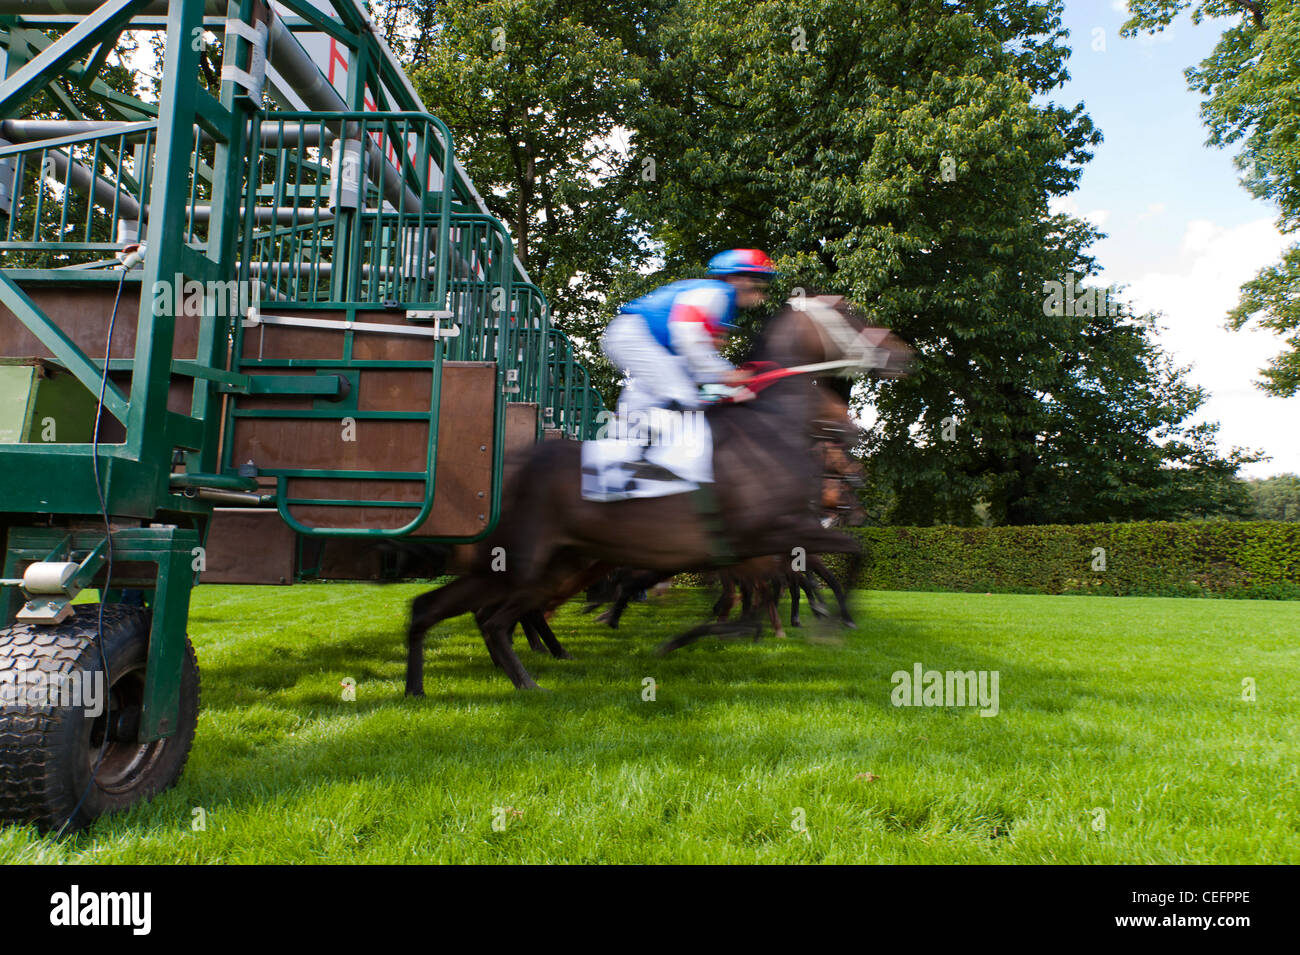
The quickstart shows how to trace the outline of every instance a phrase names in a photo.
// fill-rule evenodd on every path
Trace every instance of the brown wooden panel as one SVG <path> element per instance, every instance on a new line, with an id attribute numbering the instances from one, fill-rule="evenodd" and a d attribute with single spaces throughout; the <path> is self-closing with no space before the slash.
<path id="1" fill-rule="evenodd" d="M 357 420 L 352 441 L 345 441 L 341 421 L 333 419 L 236 419 L 232 444 L 233 462 L 253 460 L 259 468 L 320 468 L 336 470 L 424 471 L 426 465 L 428 426 L 422 420 Z M 331 497 L 355 497 L 341 492 Z"/>
<path id="2" fill-rule="evenodd" d="M 91 358 L 102 358 L 117 289 L 116 283 L 96 283 L 83 286 L 42 286 L 31 282 L 23 284 L 24 290 L 36 305 L 80 348 Z M 111 357 L 118 359 L 134 357 L 140 299 L 139 284 L 128 282 L 123 288 L 114 326 Z M 54 357 L 8 308 L 0 304 L 0 356 L 48 359 Z M 176 319 L 172 354 L 174 358 L 193 360 L 197 352 L 198 320 L 181 316 Z M 193 379 L 176 375 L 170 381 L 167 405 L 171 411 L 188 414 L 192 406 Z M 101 417 L 99 440 L 106 443 L 119 443 L 125 439 L 125 428 L 110 415 L 106 414 Z M 116 372 L 111 377 L 115 384 L 129 395 L 132 380 L 129 372 Z"/>
<path id="3" fill-rule="evenodd" d="M 536 432 L 539 408 L 536 403 L 509 403 L 506 409 L 505 460 L 504 465 L 503 488 L 509 488 L 514 476 L 525 459 L 527 450 L 535 445 L 537 438 Z"/>
<path id="4" fill-rule="evenodd" d="M 256 509 L 218 509 L 214 511 L 206 543 L 206 568 L 200 575 L 201 583 L 262 584 L 286 584 L 294 581 L 297 536 L 274 510 Z"/>
<path id="5" fill-rule="evenodd" d="M 368 410 L 427 412 L 431 405 L 432 372 L 418 369 L 366 369 L 361 373 L 357 407 Z M 444 376 L 444 388 L 447 380 Z"/>
<path id="6" fill-rule="evenodd" d="M 506 426 L 505 447 L 507 452 L 534 444 L 536 440 L 536 431 L 539 408 L 536 403 L 511 402 L 506 406 Z"/>
<path id="7" fill-rule="evenodd" d="M 486 527 L 490 511 L 495 403 L 497 391 L 497 366 L 493 363 L 444 363 L 440 414 L 435 503 L 430 516 L 415 535 L 456 537 L 477 535 Z"/>
<path id="8" fill-rule="evenodd" d="M 425 536 L 474 536 L 486 526 L 490 506 L 494 413 L 497 383 L 496 364 L 483 362 L 445 362 L 443 371 L 435 500 L 431 514 L 415 533 Z M 240 464 L 251 459 L 261 468 L 315 468 L 347 470 L 425 471 L 428 426 L 421 421 L 380 421 L 357 419 L 354 442 L 344 442 L 338 420 L 290 419 L 235 419 L 232 460 Z M 415 518 L 424 495 L 424 481 L 311 478 L 297 478 L 287 481 L 289 497 L 340 500 L 376 500 L 412 502 L 412 508 L 369 507 L 293 506 L 289 512 L 306 526 L 397 529 Z M 361 410 L 428 410 L 432 374 L 418 369 L 361 369 L 358 397 Z"/>
<path id="9" fill-rule="evenodd" d="M 115 282 L 73 287 L 64 285 L 43 287 L 34 283 L 23 283 L 24 290 L 36 306 L 67 334 L 76 345 L 93 358 L 102 357 L 117 288 Z M 129 358 L 134 356 L 140 301 L 139 283 L 128 282 L 123 288 L 115 322 L 111 356 L 115 358 Z M 8 308 L 0 304 L 0 356 L 49 358 L 54 357 Z M 198 319 L 181 316 L 176 318 L 172 357 L 193 359 L 197 353 Z"/>
<path id="10" fill-rule="evenodd" d="M 403 527 L 415 518 L 422 503 L 425 485 L 422 481 L 370 480 L 315 478 L 298 478 L 287 481 L 289 496 L 295 498 L 313 498 L 337 500 L 378 500 L 411 502 L 410 508 L 374 507 L 333 507 L 325 505 L 299 505 L 290 507 L 290 513 L 304 524 L 314 527 L 345 527 L 391 529 Z"/>
<path id="11" fill-rule="evenodd" d="M 341 331 L 290 326 L 260 325 L 243 329 L 242 357 L 247 360 L 292 358 L 342 360 L 345 337 Z M 322 314 L 316 313 L 309 317 L 319 318 Z M 276 313 L 288 316 L 290 312 Z"/>

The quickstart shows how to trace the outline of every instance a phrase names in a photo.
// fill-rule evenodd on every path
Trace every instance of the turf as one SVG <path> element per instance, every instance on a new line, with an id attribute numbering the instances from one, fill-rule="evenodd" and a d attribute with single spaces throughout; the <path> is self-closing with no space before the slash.
<path id="1" fill-rule="evenodd" d="M 436 627 L 426 655 L 427 698 L 403 699 L 403 632 L 407 602 L 421 587 L 332 584 L 287 588 L 201 587 L 194 594 L 190 628 L 203 672 L 203 711 L 189 767 L 176 789 L 62 842 L 16 826 L 0 830 L 0 862 L 296 862 L 300 863 L 479 862 L 1300 863 L 1300 602 L 877 592 L 857 594 L 858 631 L 807 623 L 785 640 L 702 642 L 659 660 L 655 644 L 702 619 L 713 596 L 702 590 L 676 590 L 629 611 L 617 636 L 568 605 L 552 623 L 577 660 L 560 662 L 519 647 L 526 665 L 549 692 L 517 693 L 491 665 L 469 617 Z M 985 718 L 972 707 L 895 707 L 891 674 L 924 669 L 999 672 L 999 713 Z M 356 680 L 356 702 L 342 699 L 347 678 Z M 1256 700 L 1243 700 L 1244 678 L 1254 679 Z M 656 681 L 654 701 L 644 700 L 646 678 Z"/>

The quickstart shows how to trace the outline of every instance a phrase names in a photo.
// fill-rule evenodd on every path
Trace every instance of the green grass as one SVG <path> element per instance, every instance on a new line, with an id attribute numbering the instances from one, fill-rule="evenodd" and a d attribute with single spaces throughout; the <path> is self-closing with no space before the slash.
<path id="1" fill-rule="evenodd" d="M 652 655 L 656 643 L 703 618 L 712 594 L 682 589 L 628 611 L 620 637 L 566 606 L 552 625 L 578 660 L 543 659 L 517 642 L 526 665 L 550 692 L 519 693 L 493 668 L 469 617 L 437 627 L 427 647 L 427 699 L 403 699 L 403 632 L 407 602 L 421 587 L 336 584 L 288 588 L 202 587 L 194 593 L 191 630 L 203 672 L 203 710 L 190 765 L 178 786 L 146 806 L 100 821 L 87 833 L 59 842 L 26 828 L 0 829 L 0 862 L 529 862 L 1300 863 L 1300 648 L 1300 603 L 888 592 L 858 594 L 859 631 L 807 624 L 783 641 L 700 643 L 661 660 Z M 928 669 L 1000 671 L 1000 713 L 985 719 L 969 708 L 894 708 L 890 675 L 918 662 Z M 643 678 L 657 680 L 657 701 L 642 701 Z M 207 812 L 207 831 L 191 831 L 195 806 Z M 357 680 L 357 702 L 341 700 L 346 677 Z M 1242 701 L 1244 677 L 1256 680 L 1257 701 Z M 495 810 L 504 810 L 505 831 L 492 828 Z M 791 827 L 802 808 L 807 832 Z"/>

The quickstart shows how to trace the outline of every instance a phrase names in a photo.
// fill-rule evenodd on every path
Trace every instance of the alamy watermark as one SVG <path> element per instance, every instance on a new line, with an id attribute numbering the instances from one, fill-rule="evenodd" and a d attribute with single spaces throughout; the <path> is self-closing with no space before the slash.
<path id="1" fill-rule="evenodd" d="M 83 891 L 74 883 L 67 892 L 55 892 L 50 899 L 51 909 L 49 918 L 51 926 L 62 927 L 95 926 L 116 926 L 129 927 L 135 936 L 150 935 L 152 893 L 147 891 Z"/>
<path id="2" fill-rule="evenodd" d="M 923 665 L 917 661 L 911 671 L 901 670 L 894 672 L 890 678 L 895 687 L 890 694 L 893 706 L 959 707 L 980 706 L 979 715 L 983 717 L 995 716 L 999 711 L 999 671 L 952 671 L 924 670 Z"/>
<path id="3" fill-rule="evenodd" d="M 103 671 L 61 673 L 30 671 L 0 673 L 0 707 L 37 708 L 53 707 L 82 709 L 91 719 L 103 714 L 106 695 Z"/>
<path id="4" fill-rule="evenodd" d="M 158 279 L 152 286 L 152 306 L 154 317 L 198 317 L 206 315 L 224 318 L 241 318 L 261 302 L 262 288 L 260 279 L 199 282 L 176 273 L 172 279 Z"/>
<path id="5" fill-rule="evenodd" d="M 602 410 L 594 416 L 598 427 L 594 437 L 598 439 L 609 438 L 654 446 L 683 447 L 695 450 L 701 449 L 708 431 L 704 411 L 697 409 L 681 410 L 658 408 L 644 410 L 629 410 L 626 405 L 620 404 L 616 412 Z"/>
<path id="6" fill-rule="evenodd" d="M 1106 289 L 1089 287 L 1077 292 L 1075 276 L 1068 273 L 1063 281 L 1045 280 L 1042 289 L 1045 294 L 1042 309 L 1044 315 L 1054 317 L 1070 316 L 1085 317 L 1115 317 L 1121 314 L 1121 303 Z"/>

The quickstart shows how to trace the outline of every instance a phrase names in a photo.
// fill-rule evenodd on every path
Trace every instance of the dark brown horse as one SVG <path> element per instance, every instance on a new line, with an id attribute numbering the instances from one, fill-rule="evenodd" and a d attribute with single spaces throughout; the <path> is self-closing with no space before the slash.
<path id="1" fill-rule="evenodd" d="M 543 610 L 556 594 L 596 561 L 665 572 L 709 569 L 755 557 L 789 553 L 798 546 L 808 553 L 858 553 L 857 540 L 821 526 L 811 505 L 820 476 L 808 436 L 819 407 L 810 375 L 796 374 L 775 381 L 751 401 L 711 408 L 707 416 L 713 438 L 715 482 L 707 496 L 688 494 L 607 502 L 586 501 L 580 494 L 581 450 L 579 442 L 543 442 L 533 450 L 514 479 L 511 498 L 484 552 L 504 554 L 504 562 L 481 560 L 472 572 L 414 601 L 408 638 L 407 695 L 423 694 L 423 643 L 428 628 L 443 619 L 473 611 L 491 656 L 519 689 L 538 686 L 514 653 L 510 637 L 518 621 Z M 885 329 L 871 328 L 835 300 L 809 299 L 771 319 L 761 342 L 761 358 L 784 369 L 839 361 L 852 362 L 859 372 L 875 369 L 890 375 L 904 374 L 912 349 Z"/>

